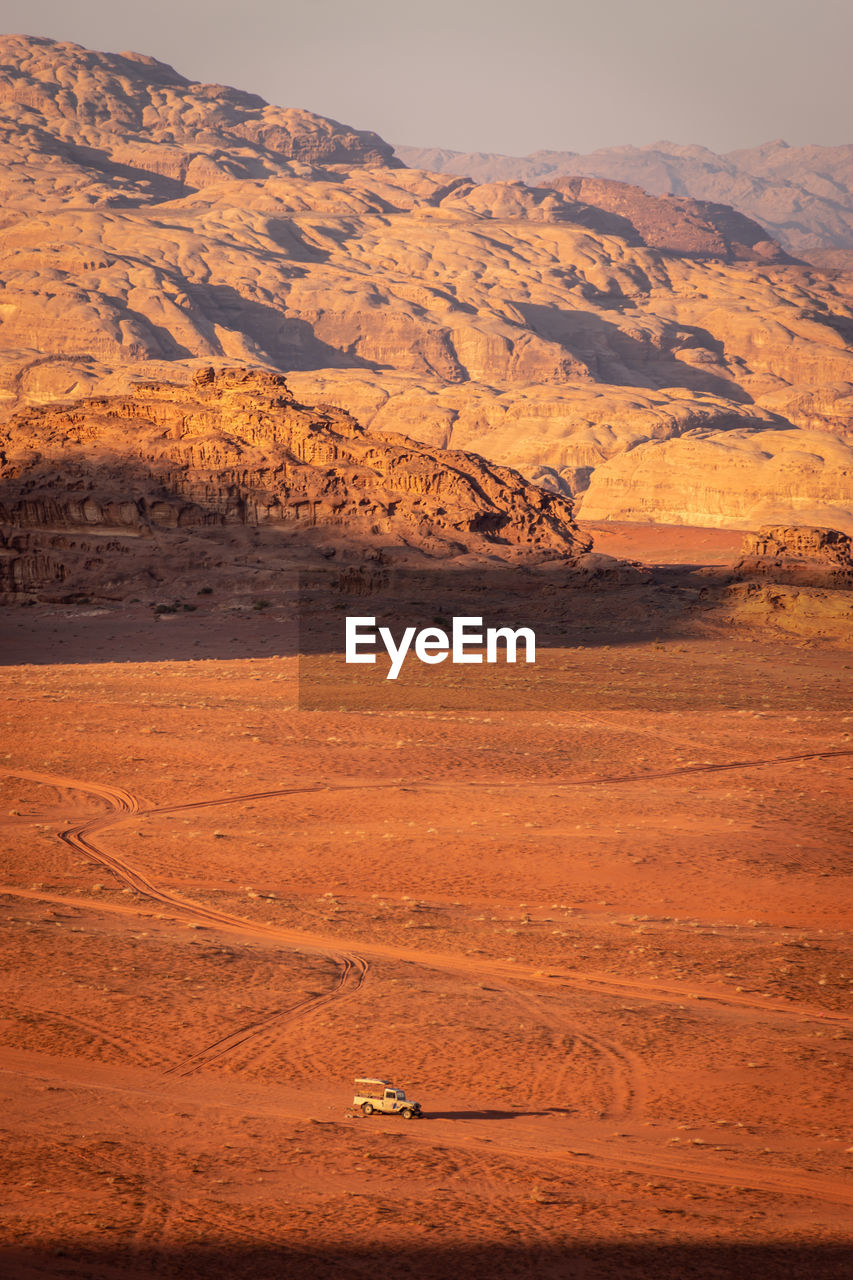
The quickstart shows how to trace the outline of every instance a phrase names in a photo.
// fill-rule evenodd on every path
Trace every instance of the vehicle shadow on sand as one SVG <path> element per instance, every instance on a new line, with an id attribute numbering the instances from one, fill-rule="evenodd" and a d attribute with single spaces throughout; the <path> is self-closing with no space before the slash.
<path id="1" fill-rule="evenodd" d="M 430 1111 L 425 1114 L 425 1119 L 472 1120 L 509 1120 L 525 1117 L 540 1117 L 568 1111 L 566 1108 L 547 1108 L 540 1110 L 504 1110 L 483 1108 L 485 1109 L 446 1111 Z"/>

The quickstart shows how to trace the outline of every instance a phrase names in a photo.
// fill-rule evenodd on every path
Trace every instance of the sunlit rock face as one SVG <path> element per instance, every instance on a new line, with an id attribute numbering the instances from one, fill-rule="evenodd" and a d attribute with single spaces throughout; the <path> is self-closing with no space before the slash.
<path id="1" fill-rule="evenodd" d="M 767 524 L 830 525 L 853 533 L 853 446 L 846 440 L 820 431 L 788 430 L 709 432 L 657 444 L 645 444 L 612 460 L 594 472 L 580 505 L 584 519 L 650 520 L 661 523 L 753 528 Z"/>

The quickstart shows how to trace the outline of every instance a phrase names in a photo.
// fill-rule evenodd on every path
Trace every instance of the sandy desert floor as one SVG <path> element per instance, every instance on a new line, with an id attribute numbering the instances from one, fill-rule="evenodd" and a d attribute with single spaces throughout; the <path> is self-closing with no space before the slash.
<path id="1" fill-rule="evenodd" d="M 850 766 L 853 757 L 850 653 L 773 632 L 705 632 L 638 643 L 579 643 L 541 655 L 538 710 L 299 711 L 296 658 L 271 654 L 274 617 L 247 617 L 229 656 L 118 661 L 126 615 L 100 611 L 79 619 L 68 651 L 46 660 L 62 611 L 41 607 L 9 611 L 10 664 L 1 669 L 0 830 L 3 836 L 0 1043 L 4 1267 L 12 1277 L 271 1276 L 840 1276 L 850 1273 L 853 1204 Z M 424 1105 L 422 1121 L 349 1113 L 356 1073 L 392 1078 Z M 178 619 L 204 639 L 204 618 Z M 709 540 L 709 563 L 727 547 Z M 686 541 L 669 560 L 691 558 Z"/>

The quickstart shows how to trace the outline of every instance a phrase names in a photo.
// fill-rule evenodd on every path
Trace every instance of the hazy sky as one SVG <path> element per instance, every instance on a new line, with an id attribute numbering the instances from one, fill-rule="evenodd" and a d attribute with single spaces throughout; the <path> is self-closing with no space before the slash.
<path id="1" fill-rule="evenodd" d="M 853 51 L 853 0 L 499 0 L 129 0 L 0 0 L 0 30 L 65 38 L 100 50 L 149 52 L 193 79 L 221 82 L 252 91 L 279 105 L 303 107 L 379 133 L 394 143 L 523 154 L 541 148 L 581 151 L 624 143 L 695 142 L 723 151 L 782 137 L 791 144 L 852 142 L 850 58 Z"/>

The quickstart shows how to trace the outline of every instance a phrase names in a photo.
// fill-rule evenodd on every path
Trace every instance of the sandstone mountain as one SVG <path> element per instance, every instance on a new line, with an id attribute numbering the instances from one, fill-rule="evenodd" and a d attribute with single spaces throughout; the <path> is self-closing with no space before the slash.
<path id="1" fill-rule="evenodd" d="M 686 197 L 729 205 L 765 227 L 783 246 L 798 256 L 822 259 L 835 251 L 848 254 L 853 262 L 853 145 L 826 147 L 816 145 L 793 147 L 780 140 L 720 155 L 703 146 L 660 143 L 645 147 L 628 146 L 609 148 L 586 154 L 558 151 L 538 151 L 523 157 L 399 146 L 395 152 L 406 164 L 448 174 L 465 175 L 479 182 L 521 180 L 532 185 L 571 175 L 604 178 L 637 185 L 653 195 Z"/>
<path id="2" fill-rule="evenodd" d="M 272 107 L 257 96 L 223 86 L 192 83 L 167 65 L 137 53 L 107 55 L 42 38 L 4 37 L 0 46 L 0 141 L 3 145 L 5 195 L 16 203 L 25 199 L 40 166 L 58 198 L 79 200 L 82 205 L 157 203 L 224 178 L 263 178 L 293 172 L 292 164 L 398 165 L 390 146 L 372 133 L 358 131 L 305 111 Z"/>
<path id="3" fill-rule="evenodd" d="M 498 562 L 558 559 L 571 566 L 590 546 L 573 524 L 570 502 L 526 482 L 515 473 L 463 452 L 431 450 L 402 436 L 371 436 L 341 409 L 310 409 L 296 402 L 281 375 L 234 368 L 198 368 L 188 385 L 139 383 L 131 396 L 100 397 L 21 410 L 0 429 L 0 591 L 28 590 L 67 580 L 70 566 L 92 554 L 89 539 L 112 539 L 113 588 L 127 575 L 128 553 L 141 552 L 143 560 L 169 531 L 214 531 L 230 526 L 273 530 L 282 559 L 314 550 L 343 560 L 382 556 L 386 548 L 409 548 L 446 557 L 474 553 Z M 86 581 L 97 580 L 94 563 Z"/>
<path id="4" fill-rule="evenodd" d="M 137 381 L 187 381 L 201 362 L 224 361 L 282 372 L 299 400 L 334 404 L 353 414 L 372 434 L 402 431 L 432 447 L 472 450 L 553 490 L 578 497 L 581 515 L 726 525 L 811 522 L 852 528 L 853 278 L 791 260 L 747 218 L 693 201 L 654 198 L 609 182 L 484 183 L 403 168 L 379 139 L 305 113 L 281 110 L 230 89 L 192 84 L 164 65 L 136 55 L 95 54 L 71 45 L 11 36 L 0 48 L 3 205 L 0 214 L 0 397 L 5 411 L 93 394 L 129 394 Z M 716 461 L 708 484 L 696 470 L 697 452 Z"/>

